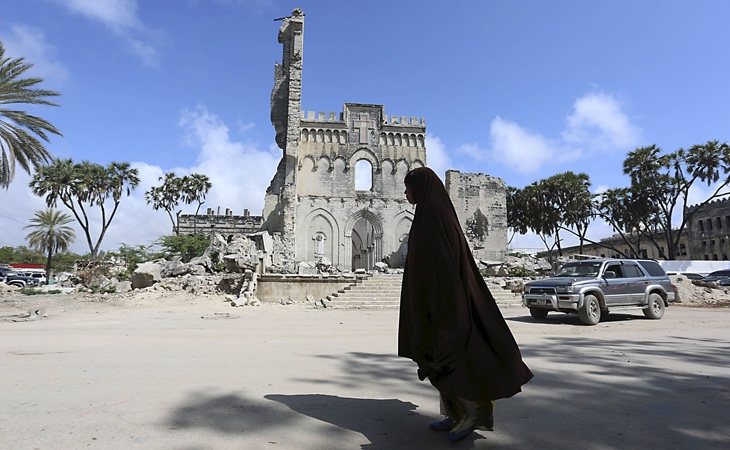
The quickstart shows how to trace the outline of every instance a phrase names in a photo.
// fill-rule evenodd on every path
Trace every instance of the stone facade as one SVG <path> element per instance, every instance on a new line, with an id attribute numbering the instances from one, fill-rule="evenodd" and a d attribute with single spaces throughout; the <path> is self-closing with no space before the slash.
<path id="1" fill-rule="evenodd" d="M 684 215 L 692 215 L 688 225 L 690 249 L 690 253 L 695 260 L 728 260 L 730 253 L 730 198 L 710 202 L 700 208 L 696 205 L 688 208 Z"/>
<path id="2" fill-rule="evenodd" d="M 248 209 L 244 210 L 243 215 L 234 215 L 230 209 L 226 208 L 224 214 L 215 213 L 209 207 L 205 215 L 182 214 L 179 216 L 178 229 L 180 234 L 192 234 L 196 233 L 210 235 L 218 233 L 226 237 L 230 237 L 258 232 L 261 228 L 263 224 L 263 216 L 251 216 Z"/>
<path id="3" fill-rule="evenodd" d="M 304 14 L 295 9 L 291 16 L 283 19 L 278 36 L 283 49 L 282 63 L 275 65 L 275 79 L 271 99 L 271 119 L 276 132 L 276 142 L 284 153 L 266 193 L 262 228 L 274 235 L 280 260 L 292 268 L 298 261 L 315 261 L 326 257 L 339 270 L 372 269 L 375 263 L 386 260 L 391 267 L 402 267 L 407 249 L 407 238 L 415 208 L 405 200 L 403 180 L 408 170 L 426 165 L 426 128 L 423 118 L 387 116 L 382 105 L 345 103 L 342 113 L 301 112 L 303 37 Z M 477 257 L 500 260 L 506 250 L 506 208 L 504 182 L 488 175 L 452 172 L 447 184 L 465 230 L 471 233 Z"/>
<path id="4" fill-rule="evenodd" d="M 504 182 L 500 178 L 479 173 L 464 173 L 454 170 L 447 170 L 446 175 L 445 187 L 451 199 L 464 232 L 470 244 L 475 258 L 483 260 L 498 261 L 503 261 L 506 253 L 507 239 L 506 190 Z"/>

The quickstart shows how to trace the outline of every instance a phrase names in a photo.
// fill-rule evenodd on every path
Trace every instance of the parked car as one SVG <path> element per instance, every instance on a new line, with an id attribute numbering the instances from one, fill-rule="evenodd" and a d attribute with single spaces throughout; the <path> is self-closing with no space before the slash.
<path id="1" fill-rule="evenodd" d="M 523 306 L 528 307 L 533 318 L 540 320 L 545 319 L 550 311 L 555 311 L 578 314 L 581 322 L 588 325 L 595 325 L 610 311 L 619 309 L 640 308 L 646 317 L 653 319 L 661 319 L 665 309 L 674 299 L 675 294 L 670 279 L 658 263 L 652 260 L 606 259 L 602 258 L 570 262 L 561 267 L 554 277 L 532 281 L 525 284 L 522 297 Z"/>
<path id="2" fill-rule="evenodd" d="M 730 270 L 719 270 L 710 273 L 706 276 L 701 278 L 700 281 L 705 282 L 712 282 L 721 285 L 730 285 Z"/>
<path id="3" fill-rule="evenodd" d="M 46 277 L 45 273 L 39 272 L 22 272 L 21 275 L 23 275 L 31 277 L 37 280 L 41 285 L 46 284 Z"/>
<path id="4" fill-rule="evenodd" d="M 703 278 L 704 276 L 700 274 L 688 272 L 667 272 L 667 275 L 672 276 L 682 276 L 690 280 L 698 280 Z"/>
<path id="5" fill-rule="evenodd" d="M 38 279 L 33 277 L 24 275 L 4 267 L 0 267 L 0 277 L 6 284 L 21 287 L 31 287 L 38 286 L 40 283 Z"/>

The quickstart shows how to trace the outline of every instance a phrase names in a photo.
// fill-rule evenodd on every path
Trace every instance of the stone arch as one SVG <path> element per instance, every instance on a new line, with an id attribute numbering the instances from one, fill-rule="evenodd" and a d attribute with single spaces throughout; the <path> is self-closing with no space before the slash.
<path id="1" fill-rule="evenodd" d="M 308 133 L 307 129 L 302 129 L 300 133 L 300 142 L 307 142 Z"/>
<path id="2" fill-rule="evenodd" d="M 312 172 L 316 171 L 316 162 L 313 156 L 309 155 L 307 155 L 300 160 L 298 165 L 298 169 L 301 171 L 307 169 Z"/>
<path id="3" fill-rule="evenodd" d="M 352 269 L 353 253 L 352 245 L 353 237 L 353 231 L 356 225 L 361 219 L 365 219 L 373 228 L 373 247 L 372 252 L 368 255 L 371 262 L 378 262 L 382 260 L 383 256 L 383 227 L 382 220 L 369 209 L 362 209 L 357 211 L 347 219 L 344 229 L 344 251 L 342 257 L 345 263 Z"/>
<path id="4" fill-rule="evenodd" d="M 316 138 L 316 142 L 322 143 L 323 141 L 324 143 L 324 131 L 321 129 L 319 129 L 315 132 L 317 133 Z"/>
<path id="5" fill-rule="evenodd" d="M 378 158 L 369 148 L 361 147 L 354 152 L 349 161 L 349 166 L 353 167 L 358 160 L 363 159 L 367 159 L 371 164 L 375 173 L 380 173 L 381 169 L 380 162 Z"/>
<path id="6" fill-rule="evenodd" d="M 419 159 L 415 159 L 411 164 L 411 166 L 413 169 L 421 167 L 423 167 L 426 165 Z"/>
<path id="7" fill-rule="evenodd" d="M 425 147 L 424 138 L 425 137 L 421 134 L 420 133 L 417 137 L 418 145 L 416 146 L 421 147 Z"/>
<path id="8" fill-rule="evenodd" d="M 339 157 L 336 157 L 333 163 L 333 167 L 336 171 L 337 173 L 341 173 L 345 172 L 347 166 L 347 162 L 345 158 L 341 156 L 337 156 Z"/>
<path id="9" fill-rule="evenodd" d="M 339 247 L 340 235 L 338 222 L 330 212 L 322 208 L 317 208 L 307 214 L 302 222 L 302 227 L 297 234 L 305 239 L 298 239 L 297 243 L 306 261 L 312 261 L 319 257 L 323 256 L 327 258 L 336 266 L 340 265 L 339 252 Z M 319 255 L 320 251 L 324 254 Z M 319 240 L 316 238 L 323 238 Z"/>
<path id="10" fill-rule="evenodd" d="M 387 139 L 386 135 L 385 133 L 381 133 L 379 137 L 379 141 L 380 145 L 386 145 Z"/>
<path id="11" fill-rule="evenodd" d="M 330 130 L 326 130 L 325 133 L 325 142 L 328 143 L 332 143 L 332 131 Z"/>
<path id="12" fill-rule="evenodd" d="M 343 130 L 339 132 L 339 143 L 344 144 L 348 143 L 347 142 L 347 131 Z"/>
<path id="13" fill-rule="evenodd" d="M 398 146 L 402 146 L 402 137 L 400 133 L 396 133 L 395 136 L 395 145 Z"/>
<path id="14" fill-rule="evenodd" d="M 320 156 L 317 161 L 317 171 L 325 171 L 325 170 L 329 172 L 331 167 L 331 162 L 329 157 L 327 156 Z"/>
<path id="15" fill-rule="evenodd" d="M 412 211 L 408 210 L 404 210 L 395 216 L 394 221 L 395 227 L 390 235 L 391 243 L 391 248 L 395 250 L 387 256 L 388 264 L 392 267 L 403 267 L 405 263 L 408 247 L 408 236 L 414 215 Z"/>
<path id="16" fill-rule="evenodd" d="M 382 162 L 382 169 L 383 173 L 395 174 L 395 164 L 392 159 L 388 158 L 384 158 Z"/>
<path id="17" fill-rule="evenodd" d="M 388 133 L 387 136 L 387 140 L 388 140 L 387 144 L 390 145 L 394 145 L 394 134 L 392 133 Z"/>

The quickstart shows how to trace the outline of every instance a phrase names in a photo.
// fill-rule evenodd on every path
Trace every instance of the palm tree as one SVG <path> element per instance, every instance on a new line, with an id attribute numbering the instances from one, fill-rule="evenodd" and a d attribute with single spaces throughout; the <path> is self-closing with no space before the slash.
<path id="1" fill-rule="evenodd" d="M 31 224 L 23 228 L 31 228 L 35 229 L 26 236 L 31 248 L 43 252 L 47 252 L 46 273 L 46 282 L 50 284 L 52 261 L 52 256 L 60 251 L 66 251 L 75 238 L 75 233 L 67 224 L 73 221 L 72 217 L 57 210 L 50 208 L 44 211 L 36 211 L 35 216 L 30 220 Z"/>
<path id="2" fill-rule="evenodd" d="M 24 62 L 23 58 L 10 58 L 5 56 L 5 48 L 0 41 L 0 187 L 7 188 L 14 177 L 16 163 L 29 174 L 31 167 L 35 168 L 51 160 L 51 156 L 42 143 L 35 136 L 39 137 L 45 141 L 49 141 L 47 132 L 61 136 L 60 131 L 47 121 L 41 118 L 13 108 L 5 109 L 4 105 L 23 104 L 35 104 L 59 106 L 46 98 L 61 95 L 54 91 L 39 89 L 32 87 L 43 80 L 39 78 L 20 78 L 32 65 Z"/>

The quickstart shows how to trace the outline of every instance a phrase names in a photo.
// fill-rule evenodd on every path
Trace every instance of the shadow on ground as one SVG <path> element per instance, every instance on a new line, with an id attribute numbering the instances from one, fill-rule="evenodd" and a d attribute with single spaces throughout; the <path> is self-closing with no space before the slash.
<path id="1" fill-rule="evenodd" d="M 295 395 L 269 394 L 263 399 L 247 399 L 236 395 L 208 396 L 201 394 L 191 398 L 172 415 L 169 423 L 174 427 L 206 427 L 226 433 L 242 433 L 288 427 L 310 417 L 334 426 L 321 430 L 335 447 L 343 428 L 363 435 L 372 443 L 361 446 L 368 449 L 476 447 L 563 449 L 722 449 L 730 448 L 730 378 L 726 375 L 730 357 L 730 340 L 675 337 L 639 342 L 629 340 L 603 339 L 599 337 L 546 338 L 539 344 L 522 346 L 523 356 L 536 375 L 520 395 L 497 402 L 495 433 L 478 432 L 455 446 L 425 428 L 433 418 L 419 415 L 405 393 L 418 385 L 426 396 L 436 395 L 428 383 L 417 383 L 413 365 L 392 355 L 360 352 L 341 354 L 324 354 L 317 357 L 337 361 L 340 375 L 326 379 L 297 380 L 312 383 L 313 392 Z M 383 399 L 364 399 L 316 393 L 319 389 L 344 393 L 365 383 L 382 386 Z"/>

